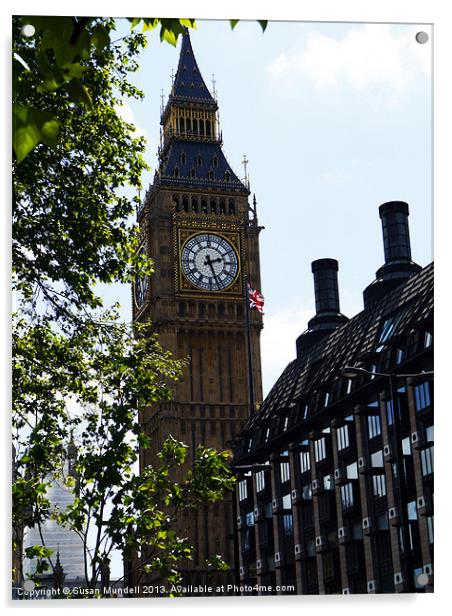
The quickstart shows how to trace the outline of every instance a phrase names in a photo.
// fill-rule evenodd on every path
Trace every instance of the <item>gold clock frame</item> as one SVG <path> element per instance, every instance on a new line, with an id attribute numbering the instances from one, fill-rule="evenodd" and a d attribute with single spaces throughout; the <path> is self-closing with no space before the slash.
<path id="1" fill-rule="evenodd" d="M 176 271 L 175 282 L 176 287 L 175 290 L 176 295 L 190 296 L 194 297 L 207 296 L 214 298 L 240 297 L 243 295 L 242 280 L 243 238 L 243 232 L 239 225 L 234 224 L 230 225 L 212 220 L 196 221 L 188 217 L 184 220 L 175 220 L 175 227 L 174 258 Z M 202 233 L 211 233 L 221 237 L 230 243 L 236 253 L 238 263 L 237 266 L 237 272 L 233 282 L 228 288 L 217 291 L 209 291 L 198 288 L 185 278 L 182 272 L 181 262 L 180 262 L 183 246 L 193 237 Z"/>

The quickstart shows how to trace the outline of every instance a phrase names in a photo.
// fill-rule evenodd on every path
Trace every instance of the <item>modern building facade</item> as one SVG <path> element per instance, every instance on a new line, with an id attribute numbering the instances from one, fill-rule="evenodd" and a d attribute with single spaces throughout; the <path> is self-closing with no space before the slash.
<path id="1" fill-rule="evenodd" d="M 422 269 L 411 260 L 407 203 L 390 201 L 379 208 L 383 229 L 385 262 L 364 292 L 364 310 L 349 320 L 340 313 L 337 277 L 338 264 L 333 258 L 313 261 L 316 313 L 296 342 L 297 358 L 289 364 L 237 440 L 234 461 L 238 476 L 237 493 L 238 515 L 236 525 L 240 559 L 239 581 L 258 594 L 302 594 L 428 592 L 433 590 L 433 356 L 433 264 Z"/>
<path id="2" fill-rule="evenodd" d="M 141 237 L 140 249 L 154 260 L 155 272 L 151 280 L 138 280 L 133 290 L 133 315 L 136 322 L 151 321 L 163 347 L 171 351 L 176 358 L 189 360 L 182 379 L 174 386 L 173 400 L 141 410 L 140 420 L 152 443 L 151 448 L 141 450 L 140 468 L 156 461 L 156 455 L 168 433 L 188 444 L 191 461 L 199 444 L 220 449 L 237 436 L 249 416 L 250 405 L 247 377 L 247 337 L 245 305 L 245 277 L 260 288 L 259 233 L 255 199 L 249 204 L 250 193 L 247 181 L 239 179 L 230 166 L 223 153 L 216 98 L 209 91 L 200 73 L 188 33 L 183 34 L 179 63 L 168 100 L 161 113 L 162 138 L 159 153 L 159 166 L 138 215 Z M 205 561 L 215 554 L 222 555 L 231 567 L 229 578 L 234 577 L 233 527 L 235 518 L 231 500 L 205 509 L 180 521 L 195 548 L 194 558 L 184 573 L 184 582 L 203 583 L 207 573 Z M 256 400 L 262 400 L 259 338 L 263 318 L 256 312 L 251 322 L 252 376 Z"/>

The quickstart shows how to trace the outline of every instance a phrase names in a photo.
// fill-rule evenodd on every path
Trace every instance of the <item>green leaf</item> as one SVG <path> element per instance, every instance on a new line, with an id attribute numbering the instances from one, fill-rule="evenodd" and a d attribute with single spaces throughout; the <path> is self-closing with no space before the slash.
<path id="1" fill-rule="evenodd" d="M 153 30 L 160 22 L 160 20 L 156 18 L 146 19 L 147 18 L 143 19 L 143 25 L 142 32 L 145 32 Z"/>
<path id="2" fill-rule="evenodd" d="M 173 31 L 162 27 L 160 35 L 161 40 L 163 41 L 163 40 L 176 47 L 177 43 L 177 38 Z"/>
<path id="3" fill-rule="evenodd" d="M 195 20 L 193 19 L 180 19 L 179 21 L 182 26 L 189 28 L 196 28 Z"/>
<path id="4" fill-rule="evenodd" d="M 69 81 L 73 78 L 80 79 L 85 71 L 86 71 L 86 67 L 78 63 L 67 63 L 62 68 L 62 72 L 65 80 Z"/>
<path id="5" fill-rule="evenodd" d="M 68 84 L 67 88 L 72 100 L 75 102 L 81 102 L 90 110 L 94 109 L 93 108 L 92 100 L 89 92 L 86 87 L 82 84 L 80 80 L 73 78 Z"/>
<path id="6" fill-rule="evenodd" d="M 100 51 L 110 44 L 110 37 L 108 31 L 102 26 L 98 26 L 95 30 L 91 38 L 91 42 L 92 42 L 98 51 Z"/>
<path id="7" fill-rule="evenodd" d="M 258 20 L 258 22 L 261 26 L 263 32 L 265 32 L 266 29 L 268 24 L 268 20 Z"/>
<path id="8" fill-rule="evenodd" d="M 13 105 L 13 146 L 18 162 L 22 162 L 27 155 L 41 142 L 51 146 L 56 145 L 59 131 L 59 122 L 50 112 L 42 111 L 25 107 L 18 105 Z"/>
<path id="9" fill-rule="evenodd" d="M 230 21 L 231 29 L 234 29 L 237 24 L 240 20 L 236 19 L 234 21 L 234 19 L 232 20 L 228 20 Z"/>

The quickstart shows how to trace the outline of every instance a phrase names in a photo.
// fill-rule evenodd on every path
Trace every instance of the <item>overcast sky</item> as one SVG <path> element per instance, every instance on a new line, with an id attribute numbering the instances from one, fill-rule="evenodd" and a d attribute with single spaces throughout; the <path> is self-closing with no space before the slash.
<path id="1" fill-rule="evenodd" d="M 432 260 L 431 224 L 432 214 L 431 133 L 431 26 L 330 23 L 270 22 L 264 35 L 256 22 L 241 21 L 232 32 L 227 21 L 199 21 L 197 30 L 190 33 L 194 52 L 206 83 L 210 88 L 214 72 L 219 101 L 225 153 L 237 175 L 243 176 L 242 155 L 248 156 L 251 191 L 257 195 L 259 222 L 266 227 L 261 234 L 261 260 L 262 290 L 266 301 L 263 333 L 261 341 L 264 393 L 268 392 L 287 363 L 295 357 L 295 339 L 306 327 L 307 321 L 314 313 L 313 281 L 310 266 L 313 259 L 328 257 L 338 258 L 341 311 L 351 317 L 362 309 L 362 291 L 373 279 L 377 268 L 384 262 L 378 205 L 389 200 L 406 200 L 410 207 L 410 227 L 413 259 L 424 266 Z M 161 90 L 168 96 L 172 69 L 177 69 L 179 50 L 160 42 L 154 32 L 140 61 L 140 71 L 132 78 L 147 94 L 143 102 L 126 101 L 120 112 L 148 139 L 147 160 L 154 170 L 157 160 Z M 119 299 L 126 319 L 130 319 L 130 290 L 114 288 L 105 292 L 106 302 Z M 414 35 L 422 29 L 430 38 L 426 44 L 417 43 Z M 146 188 L 152 179 L 153 170 L 142 179 Z"/>

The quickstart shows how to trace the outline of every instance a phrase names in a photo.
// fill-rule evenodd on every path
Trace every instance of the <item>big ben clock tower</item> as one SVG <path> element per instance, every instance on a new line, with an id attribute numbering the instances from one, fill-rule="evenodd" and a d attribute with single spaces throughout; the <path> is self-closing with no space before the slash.
<path id="1" fill-rule="evenodd" d="M 172 351 L 175 357 L 188 360 L 183 379 L 174 386 L 173 400 L 141 410 L 140 420 L 152 443 L 151 448 L 141 451 L 140 462 L 142 468 L 153 461 L 168 433 L 188 444 L 192 455 L 198 444 L 221 449 L 238 433 L 250 413 L 245 292 L 246 277 L 260 289 L 259 234 L 255 203 L 249 206 L 249 188 L 233 172 L 222 150 L 222 138 L 218 124 L 218 104 L 206 86 L 197 66 L 188 32 L 183 35 L 178 68 L 167 103 L 161 114 L 162 142 L 159 151 L 159 166 L 138 215 L 142 241 L 140 249 L 154 260 L 155 272 L 150 281 L 144 280 L 135 285 L 133 293 L 133 315 L 136 322 L 151 321 L 163 347 Z M 233 514 L 231 502 L 207 508 L 190 520 L 183 521 L 195 549 L 189 583 L 201 583 L 205 560 L 215 554 L 221 554 L 233 569 Z M 262 400 L 259 336 L 263 318 L 253 310 L 251 326 L 252 377 L 256 401 Z"/>

